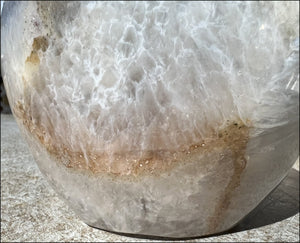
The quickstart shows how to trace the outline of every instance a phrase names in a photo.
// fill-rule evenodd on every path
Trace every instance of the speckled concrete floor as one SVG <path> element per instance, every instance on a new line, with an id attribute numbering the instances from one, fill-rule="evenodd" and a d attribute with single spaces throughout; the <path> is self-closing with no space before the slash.
<path id="1" fill-rule="evenodd" d="M 50 241 L 66 241 L 97 242 L 109 241 L 138 242 L 142 241 L 147 242 L 156 241 L 151 240 L 132 238 L 110 233 L 92 228 L 83 223 L 57 196 L 47 183 L 40 172 L 31 155 L 26 144 L 20 134 L 12 115 L 1 115 L 1 242 L 31 241 L 35 242 Z M 269 242 L 299 242 L 299 159 L 288 175 L 280 185 L 253 211 L 241 222 L 233 229 L 226 233 L 216 236 L 190 240 L 186 240 L 186 242 L 235 242 L 241 241 L 254 242 L 262 241 Z"/>

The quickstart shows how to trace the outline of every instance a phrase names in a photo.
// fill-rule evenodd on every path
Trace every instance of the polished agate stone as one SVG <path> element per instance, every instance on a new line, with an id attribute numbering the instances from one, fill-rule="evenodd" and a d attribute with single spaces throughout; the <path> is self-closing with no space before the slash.
<path id="1" fill-rule="evenodd" d="M 5 2 L 2 10 L 1 33 L 1 55 L 2 73 L 12 111 L 42 173 L 61 198 L 90 226 L 111 231 L 138 235 L 182 238 L 213 234 L 227 230 L 236 224 L 265 198 L 283 179 L 298 157 L 299 129 L 299 2 L 36 2 L 25 2 Z"/>

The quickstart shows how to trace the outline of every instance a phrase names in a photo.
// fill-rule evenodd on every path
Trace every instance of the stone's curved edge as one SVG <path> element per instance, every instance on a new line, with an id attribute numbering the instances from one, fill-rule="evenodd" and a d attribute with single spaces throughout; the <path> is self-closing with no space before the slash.
<path id="1" fill-rule="evenodd" d="M 3 242 L 14 241 L 33 241 L 37 242 L 48 241 L 72 241 L 77 240 L 83 242 L 91 241 L 96 242 L 102 241 L 115 242 L 121 241 L 132 242 L 151 241 L 151 240 L 131 238 L 95 229 L 90 227 L 81 221 L 66 204 L 57 198 L 57 194 L 51 189 L 38 169 L 18 128 L 12 115 L 5 115 L 1 114 L 1 168 L 3 184 L 8 183 L 9 187 L 3 187 L 2 204 L 2 218 L 8 220 L 2 222 L 1 233 L 1 238 Z M 259 217 L 251 218 L 251 223 L 248 219 L 241 227 L 234 228 L 220 236 L 190 240 L 197 242 L 226 242 L 271 241 L 275 242 L 281 241 L 288 242 L 299 241 L 299 213 L 271 224 L 248 229 L 249 224 L 256 223 Z M 264 203 L 259 206 L 262 212 L 266 211 L 272 214 L 274 207 L 269 203 L 265 210 L 261 207 L 267 205 Z M 289 203 L 291 199 L 287 194 L 278 195 L 278 189 L 274 193 L 280 197 L 285 203 Z M 32 212 L 32 210 L 37 214 L 31 225 L 24 223 L 30 221 L 30 214 L 25 212 Z M 22 197 L 23 202 L 21 208 L 18 202 L 14 198 L 20 198 L 20 192 L 24 193 L 28 196 Z M 299 173 L 299 160 L 293 167 L 294 171 Z M 285 208 L 280 207 L 280 201 L 277 208 L 284 214 Z M 288 182 L 289 178 L 283 182 L 287 186 L 295 185 Z M 12 177 L 11 174 L 19 173 L 21 177 Z M 24 166 L 29 169 L 25 174 L 23 170 Z M 284 193 L 287 191 L 282 188 L 278 188 Z M 261 215 L 264 219 L 269 215 Z M 275 195 L 270 195 L 273 200 Z M 16 222 L 12 225 L 8 222 Z M 244 226 L 247 230 L 243 231 Z M 270 202 L 268 197 L 267 201 Z"/>
<path id="2" fill-rule="evenodd" d="M 11 14 L 16 8 L 18 4 L 16 1 L 5 1 L 5 4 L 4 1 L 1 1 L 1 25 L 3 25 L 7 24 L 7 20 Z M 3 8 L 4 10 L 2 14 L 2 12 Z"/>
<path id="3" fill-rule="evenodd" d="M 230 202 L 220 217 L 220 219 L 214 230 L 209 226 L 211 218 L 215 213 L 218 204 L 224 200 L 224 190 L 234 174 L 234 165 L 230 150 L 224 151 L 216 149 L 210 154 L 198 158 L 198 163 L 182 163 L 175 167 L 169 172 L 162 173 L 158 176 L 150 176 L 136 177 L 128 181 L 122 177 L 115 177 L 102 173 L 96 175 L 90 173 L 77 171 L 66 167 L 50 155 L 47 151 L 32 135 L 18 119 L 19 125 L 26 137 L 34 156 L 41 171 L 58 194 L 80 217 L 87 224 L 117 232 L 127 232 L 140 235 L 155 235 L 180 238 L 190 236 L 208 235 L 230 229 L 255 207 L 279 182 L 283 174 L 289 170 L 290 162 L 296 153 L 297 148 L 286 144 L 296 144 L 296 136 L 293 132 L 295 126 L 282 127 L 275 133 L 267 133 L 250 139 L 246 152 L 247 164 L 241 176 L 241 184 L 232 192 Z M 267 146 L 263 146 L 270 138 L 273 142 Z M 275 153 L 265 149 L 274 146 Z M 276 137 L 282 138 L 276 141 Z"/>
<path id="4" fill-rule="evenodd" d="M 87 224 L 88 226 L 98 230 L 100 230 L 114 234 L 118 235 L 123 236 L 134 238 L 143 239 L 160 240 L 169 241 L 188 240 L 200 239 L 202 238 L 215 237 L 221 235 L 223 235 L 230 232 L 228 231 L 233 228 L 236 224 L 228 230 L 226 230 L 213 234 L 202 235 L 189 237 L 162 237 L 153 235 L 139 234 L 133 234 L 120 232 L 112 231 L 100 228 L 95 227 L 91 225 Z"/>

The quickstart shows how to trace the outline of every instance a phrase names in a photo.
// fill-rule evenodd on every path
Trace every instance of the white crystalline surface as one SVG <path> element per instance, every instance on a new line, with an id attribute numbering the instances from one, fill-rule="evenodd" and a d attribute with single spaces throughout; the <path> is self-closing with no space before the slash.
<path id="1" fill-rule="evenodd" d="M 288 106 L 291 98 L 290 92 L 299 88 L 298 65 L 298 4 L 275 2 L 252 3 L 176 2 L 66 2 L 50 6 L 48 17 L 43 19 L 39 5 L 35 3 L 27 4 L 23 14 L 27 20 L 23 25 L 25 30 L 21 44 L 23 59 L 15 61 L 22 64 L 11 67 L 21 79 L 21 72 L 26 81 L 20 79 L 16 92 L 23 96 L 23 83 L 29 86 L 30 93 L 24 95 L 31 103 L 31 112 L 34 122 L 44 125 L 46 130 L 55 125 L 55 131 L 51 133 L 57 140 L 76 151 L 82 150 L 86 143 L 98 151 L 173 150 L 199 143 L 228 120 L 240 119 L 244 122 L 250 121 L 266 127 L 271 127 L 288 122 L 287 111 L 281 108 Z M 50 44 L 45 52 L 39 52 L 40 62 L 38 71 L 28 71 L 24 65 L 26 58 L 30 55 L 33 38 L 38 36 L 46 36 Z"/>
<path id="2" fill-rule="evenodd" d="M 87 224 L 103 229 L 120 232 L 171 237 L 187 237 L 211 234 L 229 229 L 253 209 L 284 177 L 292 166 L 299 154 L 299 2 L 60 2 L 24 2 L 4 3 L 1 21 L 1 59 L 3 79 L 13 111 L 40 169 L 54 189 Z"/>

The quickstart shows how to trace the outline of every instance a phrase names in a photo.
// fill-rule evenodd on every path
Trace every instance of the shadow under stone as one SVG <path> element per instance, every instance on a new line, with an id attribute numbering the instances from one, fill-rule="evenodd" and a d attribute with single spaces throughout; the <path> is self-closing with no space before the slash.
<path id="1" fill-rule="evenodd" d="M 238 232 L 252 229 L 264 226 L 278 222 L 295 215 L 299 212 L 299 170 L 291 169 L 287 176 L 263 201 L 242 220 L 234 227 L 227 233 L 234 233 Z"/>

